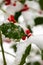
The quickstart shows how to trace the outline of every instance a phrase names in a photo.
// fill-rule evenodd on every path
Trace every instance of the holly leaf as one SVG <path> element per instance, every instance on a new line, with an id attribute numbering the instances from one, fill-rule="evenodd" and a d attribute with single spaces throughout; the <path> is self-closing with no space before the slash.
<path id="1" fill-rule="evenodd" d="M 33 0 L 28 0 L 31 1 Z"/>
<path id="2" fill-rule="evenodd" d="M 1 29 L 0 31 L 0 44 L 2 44 L 2 40 L 1 33 Z"/>
<path id="3" fill-rule="evenodd" d="M 28 24 L 27 27 L 30 31 L 32 34 L 32 32 L 31 28 Z"/>
<path id="4" fill-rule="evenodd" d="M 18 22 L 18 19 L 21 14 L 20 10 L 19 12 L 16 12 L 14 17 L 17 22 Z"/>
<path id="5" fill-rule="evenodd" d="M 18 51 L 17 50 L 16 44 L 10 47 L 14 49 L 14 52 Z"/>
<path id="6" fill-rule="evenodd" d="M 0 27 L 0 28 L 2 32 L 2 34 L 6 35 L 4 36 L 10 38 L 11 39 L 18 40 L 22 38 L 22 36 L 26 35 L 25 34 L 22 28 L 21 27 L 16 25 L 12 23 L 4 23 L 6 24 L 2 24 Z"/>
<path id="7" fill-rule="evenodd" d="M 42 10 L 43 10 L 43 0 L 39 0 L 39 3 Z"/>
<path id="8" fill-rule="evenodd" d="M 20 0 L 21 3 L 24 4 L 26 0 Z"/>
<path id="9" fill-rule="evenodd" d="M 38 17 L 34 19 L 35 23 L 35 25 L 38 25 L 43 24 L 43 17 Z"/>
<path id="10" fill-rule="evenodd" d="M 26 65 L 31 65 L 31 61 L 30 63 L 26 63 Z"/>
<path id="11" fill-rule="evenodd" d="M 34 65 L 41 65 L 40 62 L 37 61 L 32 64 Z"/>
<path id="12" fill-rule="evenodd" d="M 22 57 L 21 61 L 19 65 L 23 65 L 25 62 L 26 57 L 30 54 L 31 48 L 31 44 L 28 46 L 27 47 Z"/>

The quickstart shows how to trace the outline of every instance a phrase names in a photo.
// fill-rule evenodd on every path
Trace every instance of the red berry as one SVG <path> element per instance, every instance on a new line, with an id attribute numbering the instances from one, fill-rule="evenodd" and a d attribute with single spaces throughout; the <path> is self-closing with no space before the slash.
<path id="1" fill-rule="evenodd" d="M 29 33 L 28 36 L 29 37 L 33 34 Z"/>
<path id="2" fill-rule="evenodd" d="M 26 36 L 24 36 L 23 35 L 22 40 L 25 40 L 26 38 Z"/>
<path id="3" fill-rule="evenodd" d="M 28 34 L 30 33 L 30 30 L 26 30 L 25 33 Z"/>
<path id="4" fill-rule="evenodd" d="M 27 11 L 29 8 L 25 3 L 23 10 L 22 8 L 21 13 L 23 11 Z"/>
<path id="5" fill-rule="evenodd" d="M 10 15 L 8 19 L 10 21 L 14 21 L 14 16 L 12 15 Z"/>
<path id="6" fill-rule="evenodd" d="M 42 11 L 39 11 L 39 14 L 42 14 Z"/>
<path id="7" fill-rule="evenodd" d="M 27 4 L 25 4 L 24 7 L 27 7 Z"/>
<path id="8" fill-rule="evenodd" d="M 7 19 L 11 22 L 16 23 L 16 22 L 13 15 L 9 15 L 11 16 Z"/>
<path id="9" fill-rule="evenodd" d="M 16 2 L 12 5 L 15 6 L 16 6 Z"/>
<path id="10" fill-rule="evenodd" d="M 11 1 L 9 0 L 5 0 L 5 5 L 10 5 L 11 3 Z"/>

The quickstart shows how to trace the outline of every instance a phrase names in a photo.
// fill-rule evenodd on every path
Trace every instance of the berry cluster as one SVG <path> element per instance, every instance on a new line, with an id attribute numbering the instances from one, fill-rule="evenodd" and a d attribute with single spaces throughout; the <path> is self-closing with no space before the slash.
<path id="1" fill-rule="evenodd" d="M 10 22 L 16 23 L 16 20 L 15 20 L 13 15 L 10 15 L 8 19 Z"/>

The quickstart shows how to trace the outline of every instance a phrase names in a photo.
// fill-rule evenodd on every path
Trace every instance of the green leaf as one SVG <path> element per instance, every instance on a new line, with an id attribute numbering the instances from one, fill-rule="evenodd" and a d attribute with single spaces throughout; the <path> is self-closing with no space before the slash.
<path id="1" fill-rule="evenodd" d="M 43 24 L 43 17 L 38 17 L 33 21 L 35 21 L 35 25 L 38 25 Z"/>
<path id="2" fill-rule="evenodd" d="M 41 65 L 40 62 L 37 61 L 32 64 L 34 65 Z"/>
<path id="3" fill-rule="evenodd" d="M 4 23 L 6 24 L 2 24 L 0 27 L 1 30 L 3 35 L 4 33 L 5 37 L 7 37 L 11 39 L 17 39 L 18 40 L 22 38 L 22 36 L 26 35 L 25 34 L 22 28 L 21 27 L 16 25 L 12 23 Z"/>
<path id="4" fill-rule="evenodd" d="M 26 57 L 30 54 L 31 48 L 31 44 L 28 46 L 27 47 L 24 54 L 23 55 L 21 61 L 19 65 L 23 65 L 25 62 Z"/>
<path id="5" fill-rule="evenodd" d="M 31 28 L 28 24 L 27 27 L 30 31 L 32 34 L 32 32 Z"/>
<path id="6" fill-rule="evenodd" d="M 17 22 L 18 20 L 18 19 L 21 14 L 20 10 L 19 12 L 16 12 L 14 17 Z"/>
<path id="7" fill-rule="evenodd" d="M 0 29 L 0 45 L 2 42 L 1 31 Z"/>
<path id="8" fill-rule="evenodd" d="M 30 62 L 25 64 L 28 65 L 32 65 L 30 64 L 35 65 L 41 65 L 40 62 L 37 61 L 33 63 Z"/>
<path id="9" fill-rule="evenodd" d="M 43 61 L 43 50 L 41 50 L 41 58 Z"/>
<path id="10" fill-rule="evenodd" d="M 31 1 L 33 0 L 28 0 Z"/>
<path id="11" fill-rule="evenodd" d="M 26 63 L 26 65 L 31 65 L 31 63 Z"/>
<path id="12" fill-rule="evenodd" d="M 39 0 L 39 3 L 42 10 L 43 10 L 43 0 Z"/>
<path id="13" fill-rule="evenodd" d="M 15 49 L 14 50 L 15 53 L 17 50 L 16 44 L 11 47 L 11 48 Z"/>
<path id="14" fill-rule="evenodd" d="M 21 3 L 24 4 L 26 0 L 20 0 Z"/>

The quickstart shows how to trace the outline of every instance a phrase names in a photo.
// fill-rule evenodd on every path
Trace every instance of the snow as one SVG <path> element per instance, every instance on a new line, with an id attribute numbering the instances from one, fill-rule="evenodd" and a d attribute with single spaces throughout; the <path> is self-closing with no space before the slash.
<path id="1" fill-rule="evenodd" d="M 9 43 L 3 42 L 4 51 L 10 53 L 10 54 L 5 53 L 5 58 L 6 58 L 7 65 L 14 65 L 15 57 L 17 56 L 15 55 L 14 50 L 10 48 L 11 45 Z M 0 48 L 0 65 L 3 65 L 3 58 L 2 58 L 1 48 Z M 11 55 L 10 55 L 11 54 Z"/>
<path id="2" fill-rule="evenodd" d="M 11 53 L 12 55 L 16 56 L 16 58 L 8 54 L 5 53 L 6 60 L 8 65 L 13 65 L 15 64 L 18 65 L 18 63 L 20 63 L 21 58 L 27 46 L 31 43 L 32 44 L 32 49 L 34 49 L 34 51 L 33 52 L 32 51 L 30 55 L 31 57 L 29 61 L 29 57 L 28 57 L 28 61 L 27 62 L 30 62 L 30 61 L 33 62 L 37 60 L 37 61 L 41 61 L 41 58 L 40 55 L 36 55 L 37 50 L 40 51 L 40 49 L 43 49 L 43 34 L 42 34 L 43 33 L 43 26 L 42 25 L 36 26 L 34 28 L 31 29 L 33 30 L 33 36 L 30 37 L 28 40 L 25 40 L 25 41 L 20 41 L 20 43 L 17 44 L 17 51 L 15 55 L 14 50 L 10 48 L 12 44 L 13 45 L 15 43 L 11 42 L 11 43 L 6 43 L 6 42 L 3 42 L 3 47 L 4 47 L 4 49 L 7 52 Z M 0 65 L 3 65 L 2 61 L 3 62 L 2 55 L 0 51 Z M 32 44 L 33 42 L 34 44 Z M 33 57 L 34 59 L 32 59 Z M 37 47 L 37 46 L 39 46 Z M 40 47 L 38 48 L 38 47 Z M 41 48 L 39 49 L 39 48 Z M 36 45 L 36 46 L 35 45 Z M 15 62 L 16 61 L 16 62 Z"/>
<path id="3" fill-rule="evenodd" d="M 31 51 L 30 56 L 31 56 L 31 58 L 28 57 L 27 59 L 28 59 L 28 61 L 27 62 L 30 62 L 30 61 L 33 62 L 37 60 L 37 61 L 41 61 L 41 58 L 40 55 L 36 55 L 36 52 L 41 50 L 40 49 L 42 50 L 43 49 L 43 25 L 39 25 L 39 26 L 34 26 L 34 18 L 40 16 L 38 13 L 30 9 L 29 9 L 29 11 L 26 11 L 26 12 L 22 12 L 22 16 L 20 16 L 19 21 L 20 24 L 21 24 L 22 27 L 23 27 L 23 30 L 24 28 L 27 29 L 27 28 L 25 28 L 26 24 L 31 26 L 33 33 L 32 36 L 24 41 L 22 40 L 17 44 L 17 52 L 15 53 L 14 50 L 11 48 L 11 45 L 13 45 L 14 44 L 14 42 L 11 42 L 11 43 L 6 43 L 6 42 L 3 42 L 4 51 L 5 51 L 9 53 L 12 54 L 12 55 L 9 55 L 9 54 L 5 53 L 6 61 L 7 62 L 7 65 L 18 65 L 20 62 L 23 54 L 26 48 L 31 43 L 32 44 L 32 48 L 34 51 L 33 52 Z M 7 11 L 7 13 L 10 13 L 10 14 L 15 14 L 15 11 L 18 11 L 18 8 L 19 8 L 19 11 L 24 6 L 22 4 L 18 2 L 16 3 L 17 4 L 17 7 L 14 7 L 12 5 L 9 5 L 6 10 L 6 9 L 5 5 L 3 4 L 3 7 L 5 7 L 5 9 L 3 9 Z M 39 4 L 37 2 L 33 1 L 30 2 L 28 1 L 26 2 L 27 5 L 29 6 L 36 9 L 36 10 L 40 10 Z M 4 22 L 7 22 L 5 21 L 5 18 L 7 18 L 8 17 L 8 15 L 7 16 L 3 16 L 6 15 L 0 10 L 0 25 L 3 23 L 3 20 Z M 0 52 L 0 65 L 3 65 L 3 58 L 2 58 L 2 53 Z M 12 3 L 13 3 L 13 1 L 15 1 L 15 0 L 12 0 Z M 21 19 L 22 16 L 24 17 Z M 14 56 L 16 56 L 15 58 Z M 1 2 L 1 0 L 0 1 Z M 18 4 L 20 4 L 18 5 Z M 20 6 L 20 8 L 19 7 Z M 17 8 L 15 9 L 15 8 Z M 22 20 L 20 21 L 20 20 Z M 23 24 L 25 24 L 23 25 Z M 0 49 L 1 50 L 1 48 Z M 29 4 L 29 5 L 28 5 Z M 43 16 L 43 15 L 42 15 Z M 24 18 L 24 19 L 23 19 Z M 23 21 L 23 22 L 22 22 Z M 21 22 L 21 23 L 20 23 Z M 23 23 L 24 22 L 24 23 Z M 35 46 L 36 45 L 36 46 Z M 12 56 L 13 55 L 13 56 Z M 34 59 L 33 59 L 34 58 Z M 30 59 L 30 60 L 29 60 Z"/>

